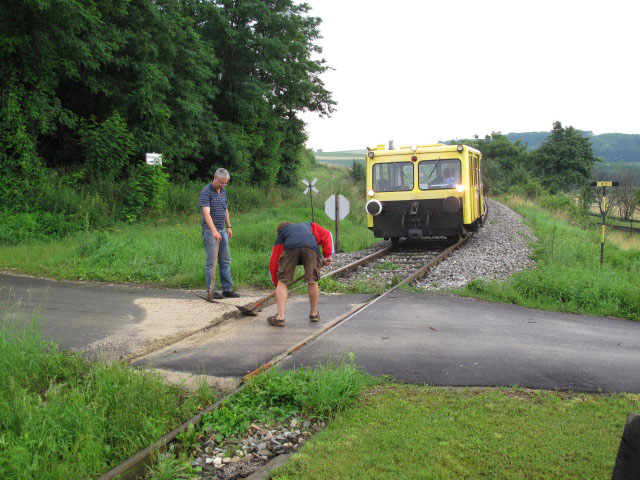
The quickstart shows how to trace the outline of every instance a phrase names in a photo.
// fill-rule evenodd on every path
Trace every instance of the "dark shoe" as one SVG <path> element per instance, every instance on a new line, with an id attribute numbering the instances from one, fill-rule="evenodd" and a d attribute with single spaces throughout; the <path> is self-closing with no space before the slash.
<path id="1" fill-rule="evenodd" d="M 317 314 L 313 315 L 309 315 L 309 318 L 311 322 L 319 322 L 320 320 L 320 316 L 319 311 Z"/>
<path id="2" fill-rule="evenodd" d="M 285 325 L 285 320 L 283 319 L 277 319 L 277 315 L 275 315 L 267 318 L 268 323 L 273 326 L 280 327 L 284 327 Z"/>
<path id="3" fill-rule="evenodd" d="M 209 295 L 207 300 L 209 301 L 214 299 L 218 300 L 223 298 L 223 295 L 220 293 L 216 291 L 215 291 L 211 294 L 213 295 Z"/>
<path id="4" fill-rule="evenodd" d="M 239 298 L 240 296 L 239 294 L 232 290 L 230 291 L 223 291 L 222 295 L 225 297 L 230 298 Z"/>

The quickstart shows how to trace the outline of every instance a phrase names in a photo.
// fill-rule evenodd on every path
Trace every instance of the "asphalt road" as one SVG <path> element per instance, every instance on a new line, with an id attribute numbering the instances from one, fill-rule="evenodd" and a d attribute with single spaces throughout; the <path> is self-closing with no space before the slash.
<path id="1" fill-rule="evenodd" d="M 398 381 L 433 385 L 506 386 L 517 385 L 530 388 L 640 392 L 640 323 L 620 319 L 548 312 L 445 295 L 400 292 L 384 298 L 319 336 L 280 364 L 286 368 L 339 359 L 353 351 L 358 365 L 375 375 L 391 375 Z M 239 378 L 318 332 L 328 324 L 372 297 L 367 295 L 320 295 L 322 321 L 316 325 L 309 322 L 307 297 L 291 297 L 287 305 L 287 325 L 284 329 L 268 326 L 265 318 L 275 312 L 275 306 L 268 307 L 256 317 L 233 317 L 219 326 L 158 349 L 138 360 L 137 365 L 150 365 L 174 372 Z M 64 282 L 0 275 L 0 301 L 7 303 L 21 302 L 21 310 L 41 309 L 40 323 L 47 338 L 60 342 L 62 347 L 80 349 L 84 344 L 127 332 L 148 320 L 149 312 L 139 308 L 135 298 L 156 296 L 169 306 L 193 297 L 193 292 Z M 187 322 L 189 314 L 181 307 L 173 323 Z M 224 309 L 203 302 L 206 308 Z M 233 305 L 225 305 L 226 311 L 234 310 Z"/>

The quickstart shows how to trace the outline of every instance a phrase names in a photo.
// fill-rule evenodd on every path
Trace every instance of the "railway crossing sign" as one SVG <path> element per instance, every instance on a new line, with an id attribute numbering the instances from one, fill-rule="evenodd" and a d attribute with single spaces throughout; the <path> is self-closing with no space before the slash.
<path id="1" fill-rule="evenodd" d="M 335 230 L 336 234 L 335 245 L 335 249 L 336 253 L 340 252 L 339 233 L 339 221 L 345 218 L 349 214 L 350 208 L 348 199 L 341 195 L 337 194 L 336 195 L 332 195 L 325 201 L 325 212 L 330 219 L 335 220 Z"/>
<path id="2" fill-rule="evenodd" d="M 305 196 L 308 192 L 310 195 L 310 200 L 312 219 L 312 223 L 315 223 L 314 217 L 313 202 L 312 197 L 313 199 L 313 193 L 319 193 L 319 192 L 314 186 L 317 181 L 317 178 L 315 178 L 310 182 L 309 183 L 306 179 L 302 179 L 303 185 L 304 183 L 307 187 L 304 191 Z"/>
<path id="3" fill-rule="evenodd" d="M 310 193 L 312 192 L 317 194 L 319 192 L 314 186 L 317 181 L 317 178 L 314 178 L 313 181 L 309 182 L 305 179 L 302 179 L 302 181 L 307 187 L 303 193 L 305 194 Z"/>

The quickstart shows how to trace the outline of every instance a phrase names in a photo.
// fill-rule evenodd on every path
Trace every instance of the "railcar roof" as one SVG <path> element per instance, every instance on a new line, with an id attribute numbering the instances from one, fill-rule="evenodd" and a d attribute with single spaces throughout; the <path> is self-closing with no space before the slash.
<path id="1" fill-rule="evenodd" d="M 442 144 L 431 144 L 429 145 L 417 145 L 417 147 L 414 151 L 411 147 L 405 146 L 392 150 L 385 149 L 384 146 L 380 146 L 373 148 L 368 148 L 368 150 L 374 152 L 375 157 L 383 156 L 406 155 L 426 153 L 453 152 L 458 153 L 457 149 L 459 145 L 457 144 L 450 145 Z M 463 145 L 464 149 L 473 153 L 480 154 L 482 153 L 480 151 L 467 145 Z"/>

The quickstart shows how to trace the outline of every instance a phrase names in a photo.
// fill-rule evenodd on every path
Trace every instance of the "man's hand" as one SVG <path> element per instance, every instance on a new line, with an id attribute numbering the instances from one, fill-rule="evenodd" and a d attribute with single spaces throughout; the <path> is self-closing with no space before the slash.
<path id="1" fill-rule="evenodd" d="M 332 262 L 331 258 L 323 258 L 322 261 L 322 266 L 327 266 L 332 264 Z"/>
<path id="2" fill-rule="evenodd" d="M 220 242 L 222 238 L 221 234 L 216 230 L 211 232 L 214 238 L 217 242 Z"/>

